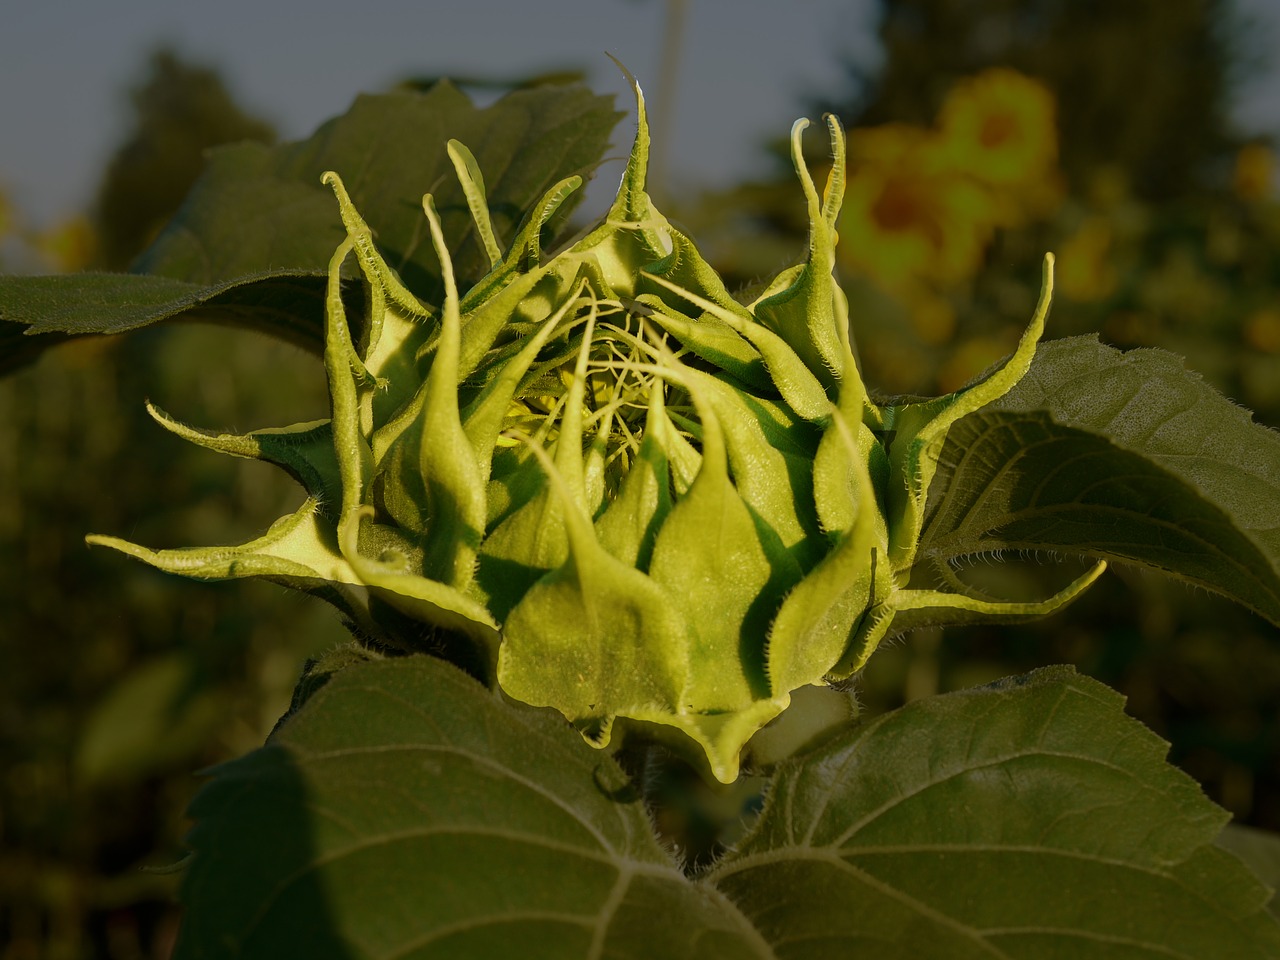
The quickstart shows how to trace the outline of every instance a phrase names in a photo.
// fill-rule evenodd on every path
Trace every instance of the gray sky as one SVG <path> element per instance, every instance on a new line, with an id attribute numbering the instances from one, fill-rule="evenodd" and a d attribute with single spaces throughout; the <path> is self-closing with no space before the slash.
<path id="1" fill-rule="evenodd" d="M 126 127 L 125 91 L 140 79 L 148 50 L 169 42 L 186 58 L 218 66 L 242 105 L 276 124 L 285 140 L 305 136 L 322 121 L 343 111 L 356 93 L 384 88 L 410 74 L 520 75 L 555 67 L 585 67 L 597 92 L 617 92 L 620 107 L 630 109 L 625 81 L 604 52 L 617 56 L 641 81 L 652 109 L 658 90 L 666 0 L 361 0 L 170 2 L 163 0 L 0 0 L 0 181 L 27 216 L 38 222 L 77 212 L 90 201 L 102 165 Z M 761 168 L 760 141 L 787 133 L 804 91 L 830 89 L 842 79 L 834 54 L 839 48 L 871 43 L 873 0 L 688 0 L 675 115 L 669 135 L 672 179 L 707 182 L 724 175 L 735 178 Z"/>
<path id="2" fill-rule="evenodd" d="M 275 123 L 286 140 L 304 136 L 322 121 L 344 110 L 356 92 L 381 89 L 409 74 L 519 75 L 562 66 L 585 67 L 595 90 L 620 93 L 619 106 L 630 107 L 624 81 L 604 54 L 611 51 L 638 76 L 653 106 L 661 85 L 663 23 L 668 0 L 316 0 L 280 2 L 269 0 L 0 0 L 0 183 L 31 222 L 40 226 L 87 207 L 104 163 L 127 127 L 126 90 L 141 78 L 147 54 L 160 44 L 171 44 L 187 58 L 219 67 L 243 106 Z M 875 52 L 875 0 L 686 0 L 686 20 L 668 143 L 672 184 L 686 185 L 738 179 L 767 167 L 760 143 L 787 132 L 806 93 L 844 89 L 837 52 Z M 1280 133 L 1280 74 L 1274 69 L 1243 92 L 1236 114 L 1248 128 Z M 1280 49 L 1280 0 L 1235 0 L 1259 17 L 1258 49 Z"/>

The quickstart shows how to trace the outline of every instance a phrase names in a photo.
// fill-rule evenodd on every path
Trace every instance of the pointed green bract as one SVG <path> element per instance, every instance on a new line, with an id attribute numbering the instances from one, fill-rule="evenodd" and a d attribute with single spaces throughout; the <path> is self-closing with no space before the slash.
<path id="1" fill-rule="evenodd" d="M 456 172 L 479 236 L 493 267 L 497 267 L 502 262 L 502 251 L 493 230 L 485 195 L 485 187 L 482 173 L 474 157 L 468 148 L 457 140 L 451 139 L 447 145 L 447 150 Z"/>
<path id="2" fill-rule="evenodd" d="M 897 435 L 889 449 L 890 465 L 896 477 L 889 487 L 900 522 L 891 530 L 891 548 L 895 562 L 901 570 L 910 570 L 923 525 L 926 499 L 948 431 L 960 418 L 991 404 L 1009 392 L 1029 369 L 1045 325 L 1052 300 L 1054 256 L 1047 253 L 1044 260 L 1042 290 L 1032 321 L 1021 338 L 1015 353 L 986 378 L 951 395 L 887 410 L 887 419 L 893 423 Z"/>
<path id="3" fill-rule="evenodd" d="M 808 260 L 791 285 L 755 303 L 755 312 L 764 324 L 780 333 L 820 379 L 828 385 L 837 379 L 842 369 L 842 354 L 848 340 L 848 333 L 837 321 L 837 296 L 834 276 L 836 235 L 834 224 L 842 199 L 845 149 L 843 132 L 835 118 L 829 115 L 827 119 L 833 155 L 832 172 L 824 196 L 820 198 L 804 162 L 800 136 L 809 124 L 807 120 L 798 120 L 792 129 L 791 148 L 793 162 L 807 200 L 810 229 Z"/>
<path id="4" fill-rule="evenodd" d="M 335 456 L 330 421 L 324 420 L 300 423 L 285 428 L 257 430 L 244 435 L 222 434 L 199 430 L 179 422 L 153 403 L 147 402 L 148 413 L 165 429 L 195 444 L 233 456 L 270 462 L 282 468 L 301 484 L 316 500 L 317 509 L 334 519 L 332 504 L 340 499 L 341 481 Z"/>
<path id="5" fill-rule="evenodd" d="M 693 635 L 688 655 L 690 666 L 686 689 L 680 694 L 684 709 L 730 712 L 747 707 L 763 689 L 763 638 L 772 609 L 761 609 L 761 603 L 772 606 L 767 588 L 771 578 L 770 563 L 748 509 L 730 479 L 724 442 L 716 416 L 703 414 L 703 463 L 690 489 L 675 504 L 658 533 L 649 572 L 691 625 Z"/>
<path id="6" fill-rule="evenodd" d="M 544 453 L 537 452 L 550 476 L 552 488 L 564 507 L 568 543 L 567 560 L 532 586 L 507 619 L 497 674 L 505 691 L 525 702 L 556 707 L 578 725 L 608 731 L 614 717 L 644 711 L 662 715 L 677 712 L 689 669 L 689 627 L 666 591 L 653 580 L 604 552 L 568 486 Z"/>
<path id="7" fill-rule="evenodd" d="M 311 497 L 300 511 L 246 546 L 153 552 L 109 538 L 94 538 L 171 572 L 210 578 L 258 576 L 329 596 L 372 642 L 404 649 L 404 617 L 421 622 L 423 637 L 466 637 L 476 648 L 468 663 L 520 701 L 557 709 L 598 747 L 628 730 L 656 736 L 688 751 L 713 778 L 731 781 L 751 736 L 786 708 L 795 689 L 845 675 L 861 666 L 883 637 L 913 624 L 969 618 L 1017 619 L 1051 612 L 1085 589 L 1097 570 L 1040 604 L 970 598 L 955 579 L 932 591 L 911 582 L 930 484 L 951 426 L 1006 394 L 1026 372 L 1049 307 L 1052 260 L 1048 259 L 1042 301 L 1014 356 L 988 379 L 945 398 L 882 409 L 870 402 L 853 358 L 846 301 L 833 275 L 837 217 L 843 192 L 844 138 L 836 121 L 827 119 L 835 163 L 821 195 L 802 160 L 803 121 L 792 130 L 792 153 L 812 228 L 804 260 L 781 272 L 753 305 L 738 303 L 689 239 L 669 225 L 645 191 L 649 141 L 643 97 L 636 86 L 639 130 L 615 201 L 601 224 L 558 253 L 543 248 L 543 230 L 582 179 L 567 176 L 541 194 L 504 250 L 479 163 L 454 139 L 445 146 L 489 270 L 461 290 L 450 251 L 460 249 L 427 195 L 421 232 L 438 260 L 438 291 L 426 303 L 399 278 L 336 172 L 325 173 L 346 235 L 330 260 L 326 287 L 325 366 L 331 393 L 331 420 L 239 436 L 201 433 L 153 411 L 164 426 L 202 446 L 277 463 L 301 482 Z M 343 293 L 354 264 L 363 280 L 365 316 L 353 324 Z"/>

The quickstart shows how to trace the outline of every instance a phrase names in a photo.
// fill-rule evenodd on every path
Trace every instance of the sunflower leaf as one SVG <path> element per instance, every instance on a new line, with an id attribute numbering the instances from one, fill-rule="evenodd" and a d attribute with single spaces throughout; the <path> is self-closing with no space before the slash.
<path id="1" fill-rule="evenodd" d="M 1099 557 L 1148 567 L 1223 594 L 1280 624 L 1280 434 L 1260 425 L 1184 367 L 1180 357 L 1158 350 L 1117 351 L 1085 336 L 1042 344 L 1026 377 L 1003 398 L 958 420 L 949 433 L 930 492 L 920 553 L 943 560 L 1010 549 L 1027 549 Z"/>
<path id="2" fill-rule="evenodd" d="M 499 699 L 456 668 L 430 657 L 413 657 L 356 664 L 334 674 L 254 753 L 219 768 L 193 804 L 192 858 L 182 887 L 186 910 L 176 952 L 178 960 L 231 958 L 436 956 L 443 957 L 515 956 L 543 960 L 577 957 L 767 960 L 774 956 L 734 907 L 716 892 L 688 880 L 654 836 L 642 803 L 616 765 L 551 714 Z"/>
<path id="3" fill-rule="evenodd" d="M 922 960 L 1097 958 L 1264 958 L 1280 955 L 1280 925 L 1264 909 L 1270 892 L 1239 861 L 1213 844 L 1229 814 L 1208 802 L 1192 779 L 1164 762 L 1167 744 L 1123 713 L 1120 695 L 1066 667 L 1051 667 L 987 687 L 929 698 L 869 721 L 779 770 L 757 828 L 705 878 L 739 907 L 783 960 L 820 956 L 913 957 Z"/>

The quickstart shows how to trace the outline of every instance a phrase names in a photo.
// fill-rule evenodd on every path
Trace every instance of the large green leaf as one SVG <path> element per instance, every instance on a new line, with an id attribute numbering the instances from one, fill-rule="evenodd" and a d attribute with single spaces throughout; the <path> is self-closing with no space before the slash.
<path id="1" fill-rule="evenodd" d="M 753 921 L 779 958 L 851 958 L 1095 960 L 1266 958 L 1280 956 L 1280 926 L 1264 909 L 1269 891 L 1232 856 L 1212 844 L 1228 815 L 1208 801 L 1191 779 L 1163 762 L 1167 744 L 1123 713 L 1120 694 L 1059 666 L 989 687 L 922 700 L 867 723 L 779 772 L 756 831 L 707 877 Z"/>
<path id="2" fill-rule="evenodd" d="M 325 279 L 318 277 L 285 274 L 245 276 L 235 280 L 204 285 L 155 275 L 89 273 L 63 276 L 0 277 L 0 320 L 12 322 L 0 325 L 0 373 L 33 359 L 42 349 L 66 338 L 58 335 L 116 334 L 181 316 L 185 319 L 245 326 L 271 334 L 317 352 L 323 349 Z M 353 283 L 344 295 L 350 309 L 358 315 L 364 297 L 361 288 Z"/>
<path id="3" fill-rule="evenodd" d="M 715 891 L 689 882 L 654 837 L 642 803 L 606 754 L 593 750 L 556 714 L 506 703 L 455 668 L 432 658 L 418 657 L 350 666 L 321 687 L 260 751 L 220 768 L 194 804 L 193 856 L 183 890 L 187 908 L 177 953 L 178 958 L 445 958 L 763 958 L 772 954 L 738 912 Z"/>
<path id="4" fill-rule="evenodd" d="M 444 81 L 427 92 L 359 96 L 347 113 L 324 124 L 307 140 L 271 147 L 249 143 L 213 150 L 208 167 L 171 223 L 134 266 L 135 272 L 153 273 L 206 284 L 254 273 L 286 269 L 323 275 L 334 250 L 345 237 L 331 190 L 320 183 L 324 171 L 338 172 L 353 202 L 375 231 L 382 256 L 419 295 L 438 303 L 440 272 L 420 203 L 424 193 L 432 192 L 462 290 L 489 271 L 490 258 L 475 230 L 468 203 L 446 149 L 449 139 L 457 139 L 470 148 L 484 176 L 494 230 L 501 245 L 510 243 L 525 212 L 553 185 L 570 174 L 589 176 L 605 148 L 618 116 L 609 97 L 597 96 L 581 86 L 538 88 L 513 92 L 487 109 L 477 109 L 465 95 Z"/>
<path id="5" fill-rule="evenodd" d="M 1088 555 L 1148 566 L 1223 594 L 1280 623 L 1280 434 L 1261 425 L 1184 367 L 1179 357 L 1160 350 L 1117 351 L 1089 336 L 1042 344 L 1027 376 L 1001 400 L 960 420 L 950 432 L 930 494 L 921 554 L 945 560 L 1009 549 Z"/>
<path id="6" fill-rule="evenodd" d="M 444 662 L 416 657 L 359 664 L 334 674 L 257 752 L 220 768 L 197 799 L 178 957 L 440 958 L 778 958 L 873 957 L 954 960 L 966 958 L 1262 958 L 1280 951 L 1280 927 L 1263 909 L 1269 892 L 1233 857 L 1212 844 L 1227 815 L 1207 801 L 1193 781 L 1164 763 L 1165 743 L 1123 713 L 1120 695 L 1065 668 L 1052 668 L 994 686 L 919 702 L 845 732 L 808 757 L 783 764 L 755 832 L 707 876 L 691 882 L 655 839 L 642 804 L 608 756 L 591 748 L 557 715 L 504 701 Z"/>
<path id="7" fill-rule="evenodd" d="M 439 296 L 439 266 L 430 243 L 421 201 L 424 192 L 434 193 L 458 279 L 464 289 L 488 272 L 490 261 L 447 151 L 451 137 L 471 147 L 485 176 L 494 233 L 504 246 L 513 240 L 518 222 L 551 185 L 572 174 L 589 176 L 606 146 L 617 117 L 610 98 L 597 96 L 581 87 L 545 87 L 513 93 L 482 110 L 445 82 L 424 94 L 405 93 L 359 97 L 347 113 L 326 123 L 306 140 L 272 147 L 248 143 L 213 150 L 208 167 L 169 226 L 135 264 L 132 274 L 90 274 L 44 277 L 0 277 L 0 319 L 16 325 L 0 324 L 0 371 L 18 366 L 65 336 L 21 339 L 23 333 L 59 334 L 116 333 L 176 317 L 234 323 L 282 336 L 318 353 L 323 351 L 323 296 L 329 258 L 346 235 L 332 192 L 319 181 L 323 171 L 337 171 L 375 232 L 383 254 L 420 296 L 433 303 Z"/>

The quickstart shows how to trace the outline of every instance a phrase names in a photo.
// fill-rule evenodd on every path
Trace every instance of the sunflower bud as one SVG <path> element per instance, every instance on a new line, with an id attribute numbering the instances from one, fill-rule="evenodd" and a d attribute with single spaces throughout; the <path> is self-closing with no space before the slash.
<path id="1" fill-rule="evenodd" d="M 1027 369 L 1048 310 L 1050 258 L 1040 306 L 1016 353 L 989 378 L 952 396 L 885 408 L 870 402 L 853 356 L 844 296 L 833 279 L 835 229 L 843 187 L 844 138 L 838 123 L 828 118 L 834 166 L 820 195 L 802 159 L 802 120 L 792 130 L 792 153 L 812 225 L 807 254 L 747 306 L 736 300 L 690 242 L 655 209 L 644 189 L 649 136 L 638 86 L 638 135 L 616 199 L 602 223 L 567 249 L 548 256 L 538 242 L 544 223 L 581 181 L 571 177 L 549 190 L 504 252 L 491 226 L 481 173 L 464 145 L 448 147 L 492 269 L 474 288 L 459 292 L 431 196 L 423 209 L 443 273 L 443 303 L 421 303 L 387 266 L 336 173 L 326 174 L 348 233 L 330 264 L 325 359 L 333 418 L 239 437 L 198 432 L 153 409 L 162 425 L 204 446 L 279 463 L 307 488 L 307 502 L 257 540 L 239 547 L 151 551 L 109 538 L 96 538 L 166 570 L 203 578 L 263 577 L 324 596 L 370 636 L 384 634 L 385 609 L 471 641 L 501 689 L 520 701 L 558 709 L 596 746 L 608 745 L 620 721 L 693 748 L 718 780 L 733 781 L 747 740 L 788 706 L 792 690 L 854 673 L 891 629 L 977 617 L 1021 618 L 1049 612 L 1082 590 L 1096 570 L 1042 604 L 1003 604 L 909 586 L 928 489 L 947 430 L 956 419 L 1005 393 Z M 342 266 L 356 259 L 367 286 L 368 313 L 354 341 L 339 288 Z"/>

